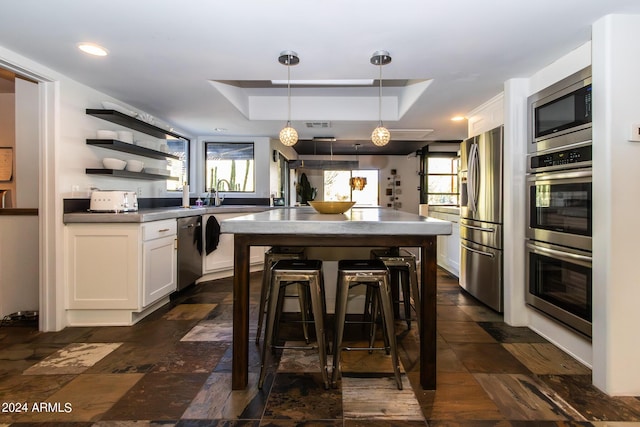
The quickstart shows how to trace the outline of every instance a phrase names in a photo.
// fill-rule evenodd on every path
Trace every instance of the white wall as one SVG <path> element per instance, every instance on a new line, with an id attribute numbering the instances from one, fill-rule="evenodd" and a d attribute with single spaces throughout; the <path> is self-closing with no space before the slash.
<path id="1" fill-rule="evenodd" d="M 593 113 L 598 118 L 593 127 L 593 175 L 594 219 L 593 228 L 593 381 L 596 386 L 613 395 L 640 395 L 640 347 L 638 339 L 640 288 L 639 250 L 640 228 L 636 225 L 640 204 L 638 185 L 640 181 L 640 169 L 637 162 L 640 157 L 640 143 L 628 141 L 632 125 L 640 123 L 640 80 L 637 75 L 640 65 L 637 42 L 640 38 L 640 16 L 611 15 L 601 19 L 593 25 L 593 87 L 599 90 L 593 97 Z"/>

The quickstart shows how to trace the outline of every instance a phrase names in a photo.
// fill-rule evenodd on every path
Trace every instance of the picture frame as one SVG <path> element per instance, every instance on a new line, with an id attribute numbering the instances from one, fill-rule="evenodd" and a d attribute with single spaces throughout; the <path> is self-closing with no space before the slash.
<path id="1" fill-rule="evenodd" d="M 13 175 L 13 147 L 0 147 L 0 182 L 8 182 L 12 181 Z"/>

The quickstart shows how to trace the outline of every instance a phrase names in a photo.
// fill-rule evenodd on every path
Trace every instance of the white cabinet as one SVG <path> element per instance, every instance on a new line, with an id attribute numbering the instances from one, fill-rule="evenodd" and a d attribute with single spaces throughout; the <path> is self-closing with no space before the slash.
<path id="1" fill-rule="evenodd" d="M 67 292 L 67 323 L 72 326 L 113 325 L 131 325 L 168 301 L 168 295 L 176 289 L 176 219 L 141 224 L 129 223 L 86 223 L 68 224 L 65 228 L 65 280 Z"/>
<path id="2" fill-rule="evenodd" d="M 176 239 L 177 227 L 176 220 L 166 220 L 143 224 L 143 256 L 142 263 L 143 269 L 142 292 L 142 307 L 146 307 L 161 298 L 176 290 L 177 286 L 177 250 Z"/>
<path id="3" fill-rule="evenodd" d="M 440 219 L 452 222 L 452 235 L 447 235 L 437 236 L 437 262 L 439 266 L 458 277 L 459 275 L 460 253 L 459 215 L 435 211 L 432 207 L 429 212 L 429 216 Z"/>
<path id="4" fill-rule="evenodd" d="M 229 277 L 233 275 L 234 257 L 234 234 L 220 234 L 219 246 L 211 253 L 203 257 L 203 272 L 213 276 L 209 278 Z M 205 232 L 204 247 L 206 247 L 206 225 L 209 217 L 214 216 L 219 223 L 223 220 L 239 216 L 246 215 L 246 213 L 231 213 L 227 214 L 203 215 L 203 232 Z M 264 261 L 264 257 L 265 247 L 251 247 L 250 265 L 261 265 Z"/>

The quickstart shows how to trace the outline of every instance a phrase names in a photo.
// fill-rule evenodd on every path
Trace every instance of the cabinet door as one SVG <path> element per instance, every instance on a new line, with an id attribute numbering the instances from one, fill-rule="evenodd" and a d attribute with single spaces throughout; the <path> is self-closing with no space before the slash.
<path id="1" fill-rule="evenodd" d="M 143 275 L 142 306 L 145 307 L 152 303 L 176 290 L 177 282 L 177 253 L 175 241 L 177 236 L 173 235 L 149 241 L 143 243 Z"/>
<path id="2" fill-rule="evenodd" d="M 430 216 L 436 218 L 452 222 L 452 235 L 437 236 L 437 242 L 438 246 L 437 251 L 437 264 L 441 267 L 457 276 L 459 275 L 460 253 L 459 217 L 456 215 L 439 212 L 430 212 Z"/>
<path id="3" fill-rule="evenodd" d="M 93 224 L 74 224 L 65 227 L 65 243 L 66 269 L 65 275 L 68 286 L 68 301 L 70 309 L 137 309 L 139 304 L 138 295 L 140 234 L 138 225 Z"/>
<path id="4" fill-rule="evenodd" d="M 207 273 L 218 272 L 228 270 L 232 274 L 234 263 L 234 234 L 221 234 L 218 246 L 214 251 L 207 255 L 205 254 L 203 262 L 203 273 Z M 250 264 L 258 264 L 263 262 L 265 249 L 264 247 L 251 247 L 250 260 Z M 214 215 L 218 222 L 231 218 L 239 216 L 246 215 L 245 213 L 237 213 L 233 214 L 220 214 Z M 203 218 L 203 229 L 204 231 L 208 218 L 212 215 L 205 215 Z"/>
<path id="5" fill-rule="evenodd" d="M 459 277 L 460 255 L 460 227 L 458 222 L 452 222 L 452 234 L 449 236 L 447 236 L 448 243 L 447 248 L 447 254 L 448 264 L 450 268 L 449 271 Z"/>

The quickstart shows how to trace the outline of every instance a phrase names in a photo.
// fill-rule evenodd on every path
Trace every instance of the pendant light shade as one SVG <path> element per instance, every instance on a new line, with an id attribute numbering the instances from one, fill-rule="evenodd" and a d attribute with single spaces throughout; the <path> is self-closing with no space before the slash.
<path id="1" fill-rule="evenodd" d="M 367 183 L 367 181 L 366 177 L 354 177 L 350 178 L 350 187 L 354 190 L 359 190 L 359 191 L 363 190 Z"/>
<path id="2" fill-rule="evenodd" d="M 367 183 L 367 178 L 365 177 L 361 177 L 355 176 L 357 177 L 351 177 L 349 181 L 350 187 L 354 190 L 362 191 L 366 185 Z M 354 146 L 356 153 L 356 160 L 359 169 L 359 166 L 358 149 L 360 145 L 361 144 L 354 144 Z"/>
<path id="3" fill-rule="evenodd" d="M 295 145 L 298 140 L 298 135 L 296 130 L 291 126 L 288 120 L 286 126 L 280 131 L 279 136 L 281 143 L 287 146 L 291 146 Z"/>
<path id="4" fill-rule="evenodd" d="M 373 130 L 371 137 L 372 141 L 376 146 L 383 146 L 387 144 L 390 140 L 390 134 L 389 130 L 381 124 Z"/>
<path id="5" fill-rule="evenodd" d="M 373 130 L 371 138 L 373 143 L 377 146 L 385 146 L 390 140 L 390 131 L 384 127 L 382 123 L 382 66 L 390 63 L 392 59 L 389 52 L 381 50 L 374 52 L 370 60 L 371 64 L 379 66 L 379 119 L 378 126 Z"/>
<path id="6" fill-rule="evenodd" d="M 287 85 L 288 111 L 288 118 L 285 127 L 280 131 L 279 138 L 282 144 L 288 146 L 292 146 L 296 144 L 298 140 L 298 135 L 296 130 L 291 125 L 291 103 L 290 80 L 290 66 L 299 64 L 299 58 L 296 52 L 292 51 L 282 51 L 278 59 L 279 62 L 287 67 L 288 72 Z"/>

